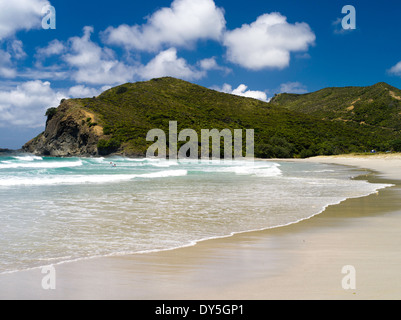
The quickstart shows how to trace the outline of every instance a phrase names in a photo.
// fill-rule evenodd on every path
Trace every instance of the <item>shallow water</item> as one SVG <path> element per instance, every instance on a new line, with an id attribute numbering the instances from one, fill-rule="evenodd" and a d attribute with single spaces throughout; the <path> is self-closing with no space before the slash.
<path id="1" fill-rule="evenodd" d="M 191 245 L 202 240 L 231 235 L 235 233 L 278 227 L 303 220 L 322 212 L 328 205 L 336 204 L 348 198 L 363 197 L 389 185 L 350 179 L 360 173 L 346 167 L 322 164 L 261 161 L 174 161 L 151 159 L 105 158 L 45 158 L 28 155 L 0 157 L 0 273 L 8 272 L 91 257 L 164 250 Z"/>

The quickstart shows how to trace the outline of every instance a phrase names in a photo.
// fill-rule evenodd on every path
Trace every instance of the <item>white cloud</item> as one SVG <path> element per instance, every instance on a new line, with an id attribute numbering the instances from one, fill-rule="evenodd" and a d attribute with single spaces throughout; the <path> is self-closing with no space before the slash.
<path id="1" fill-rule="evenodd" d="M 185 59 L 177 57 L 177 51 L 174 47 L 169 49 L 161 52 L 153 59 L 146 65 L 139 68 L 138 72 L 142 78 L 147 79 L 155 78 L 159 77 L 170 76 L 188 80 L 195 79 L 200 79 L 206 75 L 205 71 L 198 70 L 188 64 Z"/>
<path id="2" fill-rule="evenodd" d="M 42 8 L 46 5 L 50 5 L 49 1 L 45 0 L 0 0 L 0 40 L 13 36 L 17 32 L 21 30 L 28 30 L 41 28 L 42 12 Z"/>
<path id="3" fill-rule="evenodd" d="M 22 41 L 18 40 L 14 40 L 10 42 L 9 42 L 7 46 L 7 51 L 10 52 L 13 57 L 13 58 L 18 60 L 20 59 L 24 59 L 27 55 L 23 49 L 23 45 Z"/>
<path id="4" fill-rule="evenodd" d="M 26 78 L 35 79 L 45 79 L 49 80 L 64 79 L 68 78 L 70 76 L 70 72 L 63 68 L 62 64 L 62 60 L 59 59 L 61 55 L 67 51 L 67 45 L 59 40 L 55 39 L 48 43 L 48 45 L 44 47 L 36 48 L 36 52 L 34 56 L 36 60 L 34 69 L 28 68 L 20 72 L 19 71 L 19 75 Z M 52 61 L 50 65 L 45 66 L 43 65 L 46 60 L 47 59 L 54 56 L 59 60 Z"/>
<path id="5" fill-rule="evenodd" d="M 38 128 L 44 126 L 46 119 L 44 115 L 47 109 L 51 107 L 58 107 L 62 98 L 80 98 L 96 96 L 111 87 L 105 86 L 98 88 L 89 87 L 82 85 L 77 85 L 70 88 L 60 89 L 53 89 L 48 81 L 35 80 L 12 85 L 8 85 L 0 87 L 0 127 L 5 126 L 22 126 L 32 128 Z"/>
<path id="6" fill-rule="evenodd" d="M 210 70 L 219 69 L 219 67 L 216 61 L 215 57 L 210 58 L 204 59 L 199 62 L 200 67 L 205 70 Z"/>
<path id="7" fill-rule="evenodd" d="M 24 126 L 32 128 L 43 126 L 45 119 L 44 115 L 47 109 L 51 107 L 57 107 L 61 99 L 67 97 L 62 91 L 54 91 L 51 87 L 50 82 L 43 82 L 39 80 L 22 83 L 13 89 L 0 91 L 0 126 L 14 125 L 17 126 Z"/>
<path id="8" fill-rule="evenodd" d="M 35 57 L 40 60 L 42 60 L 48 57 L 55 55 L 59 55 L 63 53 L 66 49 L 66 46 L 60 41 L 56 39 L 52 41 L 47 45 L 48 46 L 42 48 L 38 48 L 36 51 Z"/>
<path id="9" fill-rule="evenodd" d="M 146 51 L 155 51 L 161 49 L 163 45 L 188 47 L 198 40 L 220 40 L 226 24 L 223 10 L 217 7 L 213 0 L 174 0 L 169 8 L 162 8 L 149 17 L 146 24 L 130 26 L 128 25 L 121 25 L 116 28 L 110 27 L 105 30 L 103 34 L 103 38 L 106 43 L 123 46 L 129 49 L 134 49 Z"/>
<path id="10" fill-rule="evenodd" d="M 207 58 L 200 61 L 199 62 L 198 64 L 202 70 L 208 71 L 213 70 L 223 71 L 226 75 L 227 74 L 233 71 L 229 68 L 218 65 L 218 64 L 215 57 L 211 57 L 213 58 Z"/>
<path id="11" fill-rule="evenodd" d="M 228 60 L 248 69 L 255 70 L 260 70 L 266 68 L 277 68 L 281 69 L 287 67 L 290 62 L 290 53 L 293 52 L 307 51 L 309 46 L 313 44 L 316 38 L 308 24 L 304 23 L 298 23 L 292 24 L 288 23 L 286 18 L 279 13 L 272 13 L 259 16 L 256 21 L 249 25 L 245 24 L 240 28 L 225 33 L 224 40 L 224 44 L 227 48 L 227 56 Z"/>
<path id="12" fill-rule="evenodd" d="M 280 93 L 288 93 L 303 94 L 308 92 L 306 86 L 299 82 L 289 82 L 281 84 L 280 89 Z"/>
<path id="13" fill-rule="evenodd" d="M 395 65 L 388 71 L 389 73 L 394 75 L 401 76 L 401 61 L 399 62 Z"/>
<path id="14" fill-rule="evenodd" d="M 109 89 L 113 87 L 107 85 L 99 88 L 88 87 L 83 85 L 78 85 L 72 87 L 68 89 L 68 94 L 69 98 L 84 98 L 96 96 L 100 95 L 100 94 Z"/>
<path id="15" fill-rule="evenodd" d="M 72 98 L 83 98 L 97 96 L 105 90 L 101 89 L 98 89 L 89 87 L 82 85 L 79 85 L 69 88 L 68 92 L 68 96 Z"/>
<path id="16" fill-rule="evenodd" d="M 269 100 L 265 92 L 261 91 L 257 91 L 247 90 L 248 88 L 247 86 L 243 84 L 239 85 L 236 89 L 233 89 L 231 85 L 227 84 L 224 84 L 222 88 L 216 87 L 212 88 L 214 89 L 222 92 L 240 96 L 257 99 L 266 102 L 270 101 Z"/>
<path id="17" fill-rule="evenodd" d="M 98 43 L 91 41 L 91 36 L 94 31 L 93 27 L 87 26 L 83 28 L 83 35 L 69 38 L 65 43 L 54 40 L 45 47 L 37 49 L 36 55 L 37 59 L 35 69 L 28 69 L 18 75 L 28 77 L 31 75 L 38 79 L 50 79 L 54 80 L 62 78 L 69 78 L 78 84 L 101 85 L 115 85 L 133 81 L 136 79 L 142 79 L 146 80 L 157 77 L 170 76 L 188 80 L 199 79 L 206 76 L 208 70 L 220 70 L 226 73 L 232 71 L 228 68 L 219 66 L 216 61 L 215 57 L 202 60 L 193 66 L 188 63 L 184 58 L 178 57 L 176 48 L 172 48 L 159 52 L 155 57 L 145 64 L 143 64 L 128 57 L 118 57 L 112 49 L 105 47 L 101 47 Z M 49 67 L 43 66 L 45 59 L 52 56 L 59 56 L 59 61 L 64 63 L 59 65 L 53 64 Z M 87 91 L 89 95 L 93 96 L 93 92 Z M 77 86 L 77 90 L 84 87 Z"/>
<path id="18" fill-rule="evenodd" d="M 18 71 L 18 77 L 27 79 L 46 80 L 64 80 L 68 78 L 70 74 L 66 71 L 61 69 L 59 66 L 55 65 L 48 67 L 44 67 L 37 63 L 35 69 L 29 68 L 27 68 L 22 71 Z"/>
<path id="19" fill-rule="evenodd" d="M 5 51 L 0 49 L 0 77 L 7 78 L 15 78 L 16 76 L 16 70 L 13 68 L 11 60 L 11 54 Z"/>
<path id="20" fill-rule="evenodd" d="M 23 43 L 19 40 L 11 40 L 13 41 L 8 41 L 6 47 L 8 48 L 5 50 L 0 49 L 0 77 L 7 78 L 15 78 L 17 75 L 17 71 L 15 67 L 15 60 L 19 60 L 25 58 L 26 54 L 23 49 Z"/>
<path id="21" fill-rule="evenodd" d="M 132 81 L 135 71 L 134 67 L 125 64 L 116 58 L 114 52 L 110 49 L 101 47 L 90 39 L 91 35 L 93 32 L 93 27 L 88 27 L 84 27 L 84 35 L 81 37 L 73 37 L 69 39 L 68 53 L 67 53 L 62 57 L 73 70 L 71 77 L 74 80 L 79 83 L 99 84 L 118 84 L 130 81 Z"/>

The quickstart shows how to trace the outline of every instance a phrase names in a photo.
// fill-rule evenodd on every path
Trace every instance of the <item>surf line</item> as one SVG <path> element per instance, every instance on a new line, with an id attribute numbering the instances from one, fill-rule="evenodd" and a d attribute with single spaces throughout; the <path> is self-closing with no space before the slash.
<path id="1" fill-rule="evenodd" d="M 243 129 L 235 129 L 233 135 L 231 129 L 224 129 L 220 131 L 217 129 L 201 129 L 201 149 L 199 154 L 199 138 L 197 132 L 192 129 L 185 129 L 178 133 L 177 125 L 177 121 L 169 121 L 169 131 L 168 135 L 169 159 L 198 159 L 200 154 L 201 159 L 210 159 L 210 137 L 212 140 L 212 158 L 217 159 L 221 159 L 221 140 L 223 137 L 224 143 L 224 160 L 237 160 L 246 159 L 250 160 L 254 159 L 254 129 L 246 129 L 246 157 L 243 156 Z M 150 141 L 154 142 L 157 137 L 156 142 L 147 149 L 146 158 L 152 158 L 167 159 L 167 144 L 166 133 L 160 129 L 152 129 L 147 133 L 146 141 Z M 181 147 L 178 151 L 178 142 L 187 142 Z"/>

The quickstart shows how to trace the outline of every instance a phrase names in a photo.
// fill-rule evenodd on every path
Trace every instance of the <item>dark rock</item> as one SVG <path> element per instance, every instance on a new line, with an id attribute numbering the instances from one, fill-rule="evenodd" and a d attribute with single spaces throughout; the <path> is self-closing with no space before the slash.
<path id="1" fill-rule="evenodd" d="M 45 131 L 35 138 L 24 145 L 23 150 L 37 155 L 52 156 L 94 156 L 98 155 L 97 145 L 100 138 L 103 137 L 103 129 L 98 125 L 89 126 L 86 121 L 81 121 L 89 118 L 95 124 L 95 115 L 90 113 L 72 101 L 64 101 L 57 109 L 57 113 L 52 113 L 52 116 L 48 118 Z"/>

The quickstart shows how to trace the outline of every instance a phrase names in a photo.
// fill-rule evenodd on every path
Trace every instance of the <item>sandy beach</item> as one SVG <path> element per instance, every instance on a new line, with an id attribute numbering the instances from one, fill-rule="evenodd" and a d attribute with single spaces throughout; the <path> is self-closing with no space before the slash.
<path id="1" fill-rule="evenodd" d="M 330 207 L 322 214 L 290 226 L 257 232 L 242 233 L 231 237 L 201 242 L 194 246 L 169 251 L 125 256 L 104 257 L 56 265 L 56 290 L 44 290 L 41 285 L 44 274 L 38 269 L 4 275 L 0 275 L 0 299 L 160 299 L 165 300 L 186 299 L 206 300 L 215 299 L 251 300 L 268 299 L 401 299 L 401 155 L 388 155 L 318 157 L 299 161 L 309 161 L 350 166 L 367 169 L 366 174 L 358 179 L 367 179 L 372 182 L 388 183 L 396 185 L 367 197 L 347 200 L 340 204 Z M 347 275 L 342 273 L 343 266 L 353 266 L 356 272 L 356 288 L 345 290 L 341 284 Z"/>

